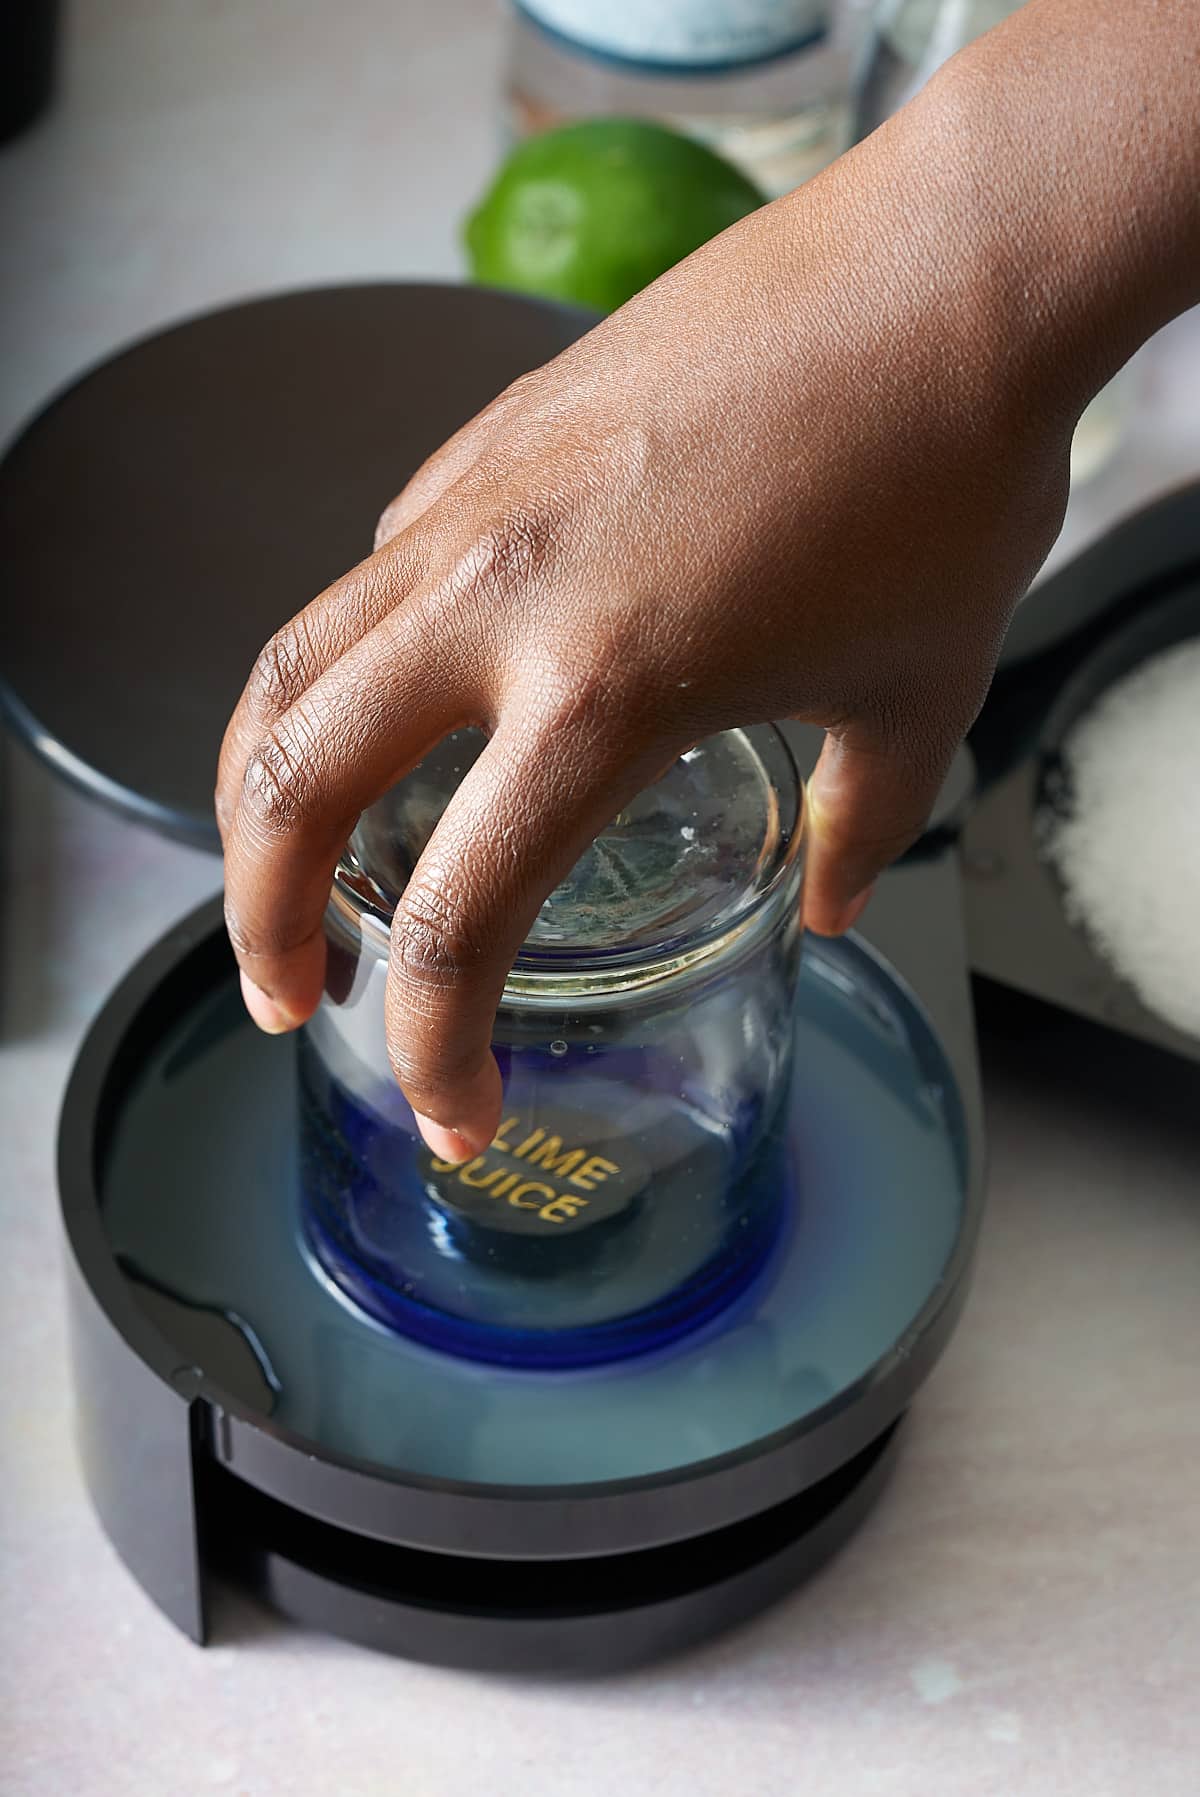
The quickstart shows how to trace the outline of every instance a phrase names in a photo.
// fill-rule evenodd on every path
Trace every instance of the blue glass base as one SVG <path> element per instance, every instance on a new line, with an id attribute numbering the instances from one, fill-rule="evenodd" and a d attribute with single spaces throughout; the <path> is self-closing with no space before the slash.
<path id="1" fill-rule="evenodd" d="M 731 1136 L 711 1129 L 684 1101 L 618 1083 L 612 1067 L 571 1084 L 572 1111 L 525 1106 L 526 1120 L 460 1178 L 431 1159 L 412 1133 L 379 1117 L 334 1079 L 308 1041 L 300 1042 L 302 1213 L 307 1244 L 334 1288 L 378 1322 L 434 1349 L 496 1364 L 539 1369 L 577 1368 L 644 1354 L 705 1325 L 745 1292 L 770 1259 L 789 1209 L 783 1133 L 769 1129 L 747 1165 Z M 613 1168 L 616 1177 L 583 1179 L 587 1199 L 562 1171 L 573 1161 L 577 1177 L 590 1167 Z M 607 1150 L 613 1160 L 561 1146 L 578 1139 Z M 548 1166 L 534 1164 L 548 1137 L 557 1146 Z"/>

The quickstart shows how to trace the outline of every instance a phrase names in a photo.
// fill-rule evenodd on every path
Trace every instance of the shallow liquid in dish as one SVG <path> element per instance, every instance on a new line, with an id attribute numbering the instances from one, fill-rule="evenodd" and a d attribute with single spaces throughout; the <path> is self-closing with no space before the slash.
<path id="1" fill-rule="evenodd" d="M 656 1352 L 577 1371 L 512 1370 L 429 1349 L 371 1321 L 329 1287 L 305 1249 L 299 1223 L 295 1050 L 291 1040 L 263 1038 L 244 1018 L 234 978 L 193 1009 L 158 1043 L 121 1108 L 100 1174 L 104 1222 L 115 1252 L 143 1277 L 195 1305 L 236 1315 L 254 1331 L 279 1383 L 272 1417 L 325 1449 L 407 1474 L 490 1483 L 565 1484 L 655 1475 L 738 1449 L 805 1420 L 836 1400 L 893 1351 L 942 1281 L 964 1225 L 967 1162 L 958 1095 L 948 1064 L 891 979 L 851 942 L 806 948 L 797 1017 L 787 1156 L 796 1194 L 792 1226 L 762 1275 L 714 1321 Z"/>
<path id="2" fill-rule="evenodd" d="M 300 1173 L 305 1233 L 317 1261 L 338 1287 L 370 1315 L 431 1346 L 509 1365 L 575 1367 L 645 1352 L 709 1321 L 756 1277 L 778 1239 L 793 1191 L 784 1131 L 756 1114 L 725 1119 L 679 1090 L 678 1058 L 654 1049 L 561 1042 L 499 1051 L 506 1096 L 500 1131 L 490 1150 L 458 1169 L 433 1159 L 416 1136 L 379 1113 L 335 1078 L 308 1041 L 300 1040 Z"/>

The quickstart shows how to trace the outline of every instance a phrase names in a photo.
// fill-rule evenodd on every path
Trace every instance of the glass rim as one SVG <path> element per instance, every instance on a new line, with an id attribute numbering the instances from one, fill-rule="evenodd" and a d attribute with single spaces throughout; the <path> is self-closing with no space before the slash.
<path id="1" fill-rule="evenodd" d="M 629 994 L 685 978 L 718 962 L 756 938 L 803 866 L 808 819 L 805 786 L 791 744 L 774 723 L 741 727 L 737 733 L 768 732 L 789 790 L 781 791 L 776 774 L 766 770 L 780 803 L 779 841 L 765 878 L 760 878 L 733 911 L 674 938 L 641 947 L 627 943 L 605 946 L 523 945 L 506 979 L 501 1004 L 525 1007 Z M 328 911 L 380 960 L 388 957 L 393 911 L 386 906 L 348 843 L 335 866 Z"/>

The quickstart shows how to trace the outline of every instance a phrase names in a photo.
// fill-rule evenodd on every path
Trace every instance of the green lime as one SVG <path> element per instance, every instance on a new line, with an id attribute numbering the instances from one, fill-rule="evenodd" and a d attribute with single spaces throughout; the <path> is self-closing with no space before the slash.
<path id="1" fill-rule="evenodd" d="M 465 240 L 474 281 L 606 310 L 615 309 L 670 267 L 731 224 L 764 203 L 764 196 L 745 176 L 709 149 L 654 123 L 608 118 L 577 123 L 524 140 L 512 151 L 486 195 L 465 224 Z"/>

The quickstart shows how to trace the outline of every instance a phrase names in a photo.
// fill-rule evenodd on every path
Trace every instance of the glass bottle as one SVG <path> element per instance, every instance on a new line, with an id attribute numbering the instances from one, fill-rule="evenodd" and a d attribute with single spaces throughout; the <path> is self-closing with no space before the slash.
<path id="1" fill-rule="evenodd" d="M 909 101 L 949 57 L 1017 10 L 1021 0 L 877 0 L 866 34 L 855 84 L 851 141 L 858 142 Z M 1129 395 L 1129 376 L 1121 372 L 1093 399 L 1079 420 L 1071 449 L 1071 483 L 1077 487 L 1107 464 L 1119 441 Z"/>
<path id="2" fill-rule="evenodd" d="M 739 167 L 771 197 L 787 192 L 833 161 L 848 145 L 850 80 L 858 10 L 850 0 L 610 0 L 601 7 L 588 0 L 524 0 L 511 11 L 507 80 L 507 121 L 517 138 L 587 116 L 647 116 L 698 139 Z"/>
<path id="3" fill-rule="evenodd" d="M 699 745 L 620 814 L 546 903 L 507 981 L 493 1039 L 505 1086 L 502 1123 L 489 1149 L 460 1168 L 434 1159 L 424 1146 L 385 1055 L 384 1000 L 390 922 L 409 875 L 447 800 L 483 743 L 477 731 L 454 734 L 362 819 L 336 872 L 327 918 L 327 994 L 300 1041 L 302 1220 L 312 1257 L 339 1292 L 382 1324 L 442 1350 L 513 1365 L 565 1368 L 654 1349 L 718 1316 L 763 1270 L 786 1225 L 789 1201 L 783 1121 L 800 944 L 803 788 L 783 736 L 766 726 L 724 734 Z"/>

